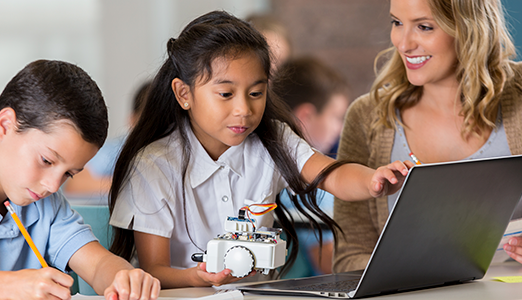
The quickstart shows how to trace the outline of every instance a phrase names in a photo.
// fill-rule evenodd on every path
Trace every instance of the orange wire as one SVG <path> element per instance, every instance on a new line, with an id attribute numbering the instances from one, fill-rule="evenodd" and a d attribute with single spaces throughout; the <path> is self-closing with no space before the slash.
<path id="1" fill-rule="evenodd" d="M 273 203 L 269 203 L 271 204 L 253 204 L 246 206 L 245 206 L 240 209 L 245 209 L 246 211 L 246 216 L 252 225 L 255 232 L 256 227 L 252 219 L 249 215 L 250 213 L 253 215 L 257 216 L 265 214 L 273 210 L 277 207 L 277 204 Z M 268 208 L 260 212 L 255 212 L 250 209 L 251 206 L 266 207 Z"/>
<path id="2" fill-rule="evenodd" d="M 277 204 L 273 203 L 268 203 L 270 204 L 252 204 L 244 207 L 241 209 L 245 209 L 249 212 L 256 216 L 262 215 L 267 213 L 273 210 L 277 207 Z M 250 209 L 251 206 L 263 207 L 267 207 L 267 209 L 260 212 L 255 212 Z"/>

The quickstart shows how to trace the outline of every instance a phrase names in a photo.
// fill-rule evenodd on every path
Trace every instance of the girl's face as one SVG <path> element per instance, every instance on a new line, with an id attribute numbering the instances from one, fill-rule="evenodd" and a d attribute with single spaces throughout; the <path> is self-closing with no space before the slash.
<path id="1" fill-rule="evenodd" d="M 207 82 L 198 81 L 192 92 L 188 92 L 187 98 L 179 97 L 180 104 L 184 109 L 188 109 L 194 133 L 209 155 L 215 160 L 230 147 L 241 144 L 249 134 L 253 132 L 260 123 L 265 109 L 268 79 L 258 58 L 253 53 L 247 53 L 233 59 L 217 58 L 212 64 L 212 78 Z M 186 108 L 184 103 L 189 103 Z"/>
<path id="2" fill-rule="evenodd" d="M 64 121 L 57 121 L 50 127 L 50 131 L 46 133 L 37 129 L 29 129 L 21 133 L 16 132 L 14 126 L 16 119 L 6 116 L 6 109 L 14 114 L 11 108 L 0 110 L 0 198 L 2 202 L 7 198 L 17 205 L 24 206 L 29 204 L 56 192 L 66 179 L 80 172 L 84 166 L 98 151 L 98 147 L 85 141 L 72 125 Z"/>
<path id="3" fill-rule="evenodd" d="M 407 72 L 407 76 L 410 83 L 417 86 L 423 86 L 431 84 L 443 84 L 448 83 L 453 84 L 456 80 L 455 72 L 457 63 L 455 47 L 455 39 L 442 30 L 435 21 L 428 5 L 427 0 L 391 0 L 390 12 L 392 20 L 391 39 L 393 44 L 396 48 L 401 56 Z"/>

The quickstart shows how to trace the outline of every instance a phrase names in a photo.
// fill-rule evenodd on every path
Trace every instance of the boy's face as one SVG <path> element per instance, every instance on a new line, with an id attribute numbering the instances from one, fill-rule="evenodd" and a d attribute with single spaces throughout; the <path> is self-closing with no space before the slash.
<path id="1" fill-rule="evenodd" d="M 334 94 L 328 101 L 320 113 L 315 113 L 310 115 L 310 118 L 302 121 L 305 133 L 306 133 L 313 147 L 325 154 L 329 152 L 339 138 L 344 122 L 344 116 L 348 107 L 349 102 L 345 95 L 339 94 Z"/>
<path id="2" fill-rule="evenodd" d="M 2 115 L 3 109 L 0 113 L 0 198 L 2 202 L 7 198 L 19 206 L 24 206 L 39 200 L 56 192 L 66 179 L 80 172 L 84 166 L 98 151 L 98 147 L 85 141 L 72 125 L 64 121 L 56 121 L 47 133 L 37 129 L 30 129 L 20 133 L 16 132 L 14 127 Z"/>

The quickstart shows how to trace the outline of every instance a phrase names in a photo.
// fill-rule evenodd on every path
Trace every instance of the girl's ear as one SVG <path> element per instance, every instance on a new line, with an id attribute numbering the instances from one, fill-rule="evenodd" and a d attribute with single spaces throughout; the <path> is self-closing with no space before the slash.
<path id="1" fill-rule="evenodd" d="M 12 131 L 16 129 L 16 114 L 14 110 L 10 107 L 7 107 L 0 110 L 0 139 L 4 137 L 9 131 Z"/>
<path id="2" fill-rule="evenodd" d="M 181 79 L 177 78 L 175 78 L 172 82 L 171 86 L 174 93 L 179 104 L 183 109 L 187 110 L 190 108 L 191 104 L 191 98 L 190 87 L 184 83 Z"/>

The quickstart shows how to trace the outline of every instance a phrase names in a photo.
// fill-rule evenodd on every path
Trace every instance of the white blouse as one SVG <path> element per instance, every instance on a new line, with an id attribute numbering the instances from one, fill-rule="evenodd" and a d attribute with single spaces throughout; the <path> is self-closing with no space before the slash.
<path id="1" fill-rule="evenodd" d="M 184 190 L 182 186 L 182 150 L 178 131 L 147 146 L 137 160 L 129 181 L 120 194 L 110 221 L 111 225 L 118 227 L 170 238 L 171 267 L 188 268 L 197 265 L 190 259 L 193 253 L 203 252 L 209 240 L 224 232 L 224 222 L 228 216 L 237 216 L 240 208 L 253 203 L 274 203 L 276 195 L 288 185 L 275 167 L 274 162 L 257 136 L 253 133 L 240 145 L 231 147 L 215 161 L 210 157 L 192 132 L 187 132 L 192 147 L 190 159 L 185 177 Z M 307 160 L 314 154 L 314 150 L 285 124 L 281 123 L 285 141 L 297 163 L 300 172 Z M 270 213 L 255 218 L 258 227 L 263 226 L 272 227 L 274 216 Z M 185 194 L 186 211 L 183 208 L 183 189 Z"/>

